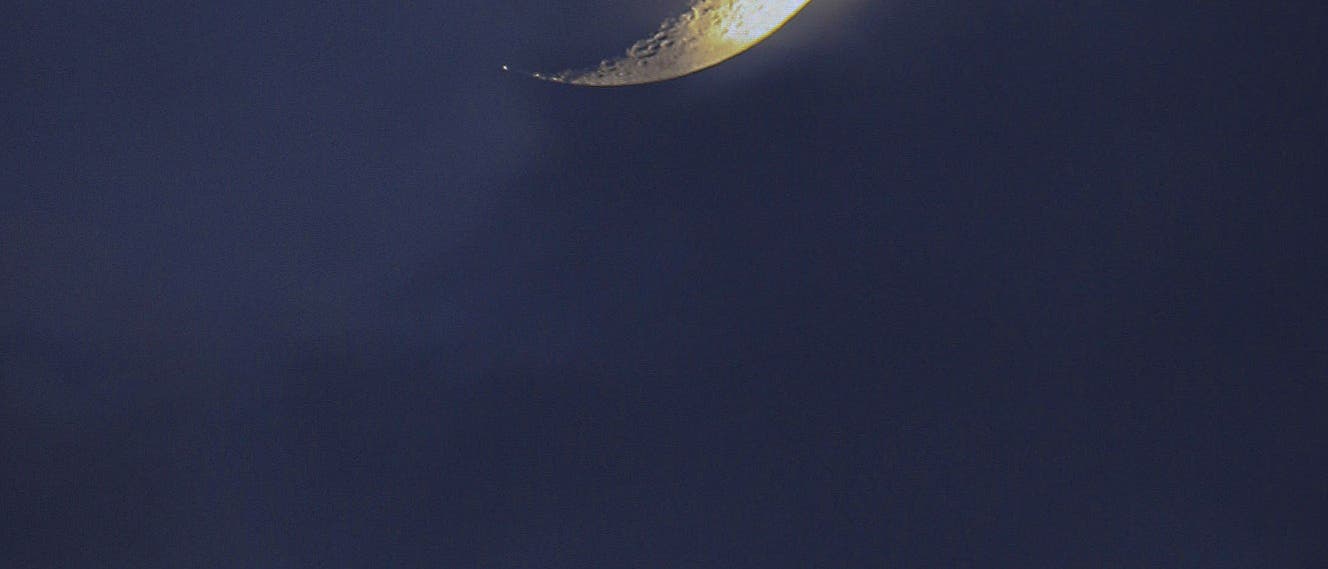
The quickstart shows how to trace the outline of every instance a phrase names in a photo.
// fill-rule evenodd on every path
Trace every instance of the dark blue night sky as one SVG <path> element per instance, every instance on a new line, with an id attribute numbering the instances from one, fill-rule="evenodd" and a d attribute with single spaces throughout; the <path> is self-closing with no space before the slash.
<path id="1" fill-rule="evenodd" d="M 1325 11 L 1319 2 L 814 1 L 778 35 L 725 65 L 669 83 L 620 89 L 575 89 L 500 72 L 501 64 L 553 71 L 615 55 L 685 1 L 241 2 L 19 2 L 0 21 L 0 566 L 19 568 L 810 568 L 1069 567 L 1318 568 L 1328 559 L 1328 230 L 1328 77 Z"/>

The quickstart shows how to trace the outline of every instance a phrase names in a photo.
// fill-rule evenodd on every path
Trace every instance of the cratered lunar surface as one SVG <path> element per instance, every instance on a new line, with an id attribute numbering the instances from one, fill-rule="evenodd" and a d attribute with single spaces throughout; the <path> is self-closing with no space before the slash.
<path id="1" fill-rule="evenodd" d="M 655 34 L 632 45 L 623 56 L 603 61 L 596 67 L 550 74 L 530 73 L 533 77 L 550 81 L 577 85 L 611 87 L 665 81 L 705 69 L 733 57 L 755 45 L 776 31 L 801 10 L 811 0 L 694 0 L 689 10 L 679 16 L 666 20 Z"/>

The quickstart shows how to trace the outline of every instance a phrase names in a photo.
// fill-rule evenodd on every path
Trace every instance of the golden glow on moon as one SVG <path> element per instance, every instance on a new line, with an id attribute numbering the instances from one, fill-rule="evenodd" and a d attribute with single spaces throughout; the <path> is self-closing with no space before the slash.
<path id="1" fill-rule="evenodd" d="M 623 56 L 601 62 L 597 67 L 551 74 L 531 73 L 535 78 L 570 84 L 592 86 L 619 86 L 664 81 L 699 71 L 722 62 L 752 47 L 776 31 L 801 10 L 811 0 L 693 0 L 691 8 L 680 16 L 665 21 L 654 35 L 632 45 Z"/>

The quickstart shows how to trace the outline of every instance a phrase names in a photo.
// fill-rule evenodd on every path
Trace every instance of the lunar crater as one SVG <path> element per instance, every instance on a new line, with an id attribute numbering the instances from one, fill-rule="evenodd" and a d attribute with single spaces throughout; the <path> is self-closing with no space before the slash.
<path id="1" fill-rule="evenodd" d="M 622 56 L 602 61 L 598 66 L 585 69 L 573 69 L 553 74 L 531 73 L 533 77 L 556 82 L 589 86 L 619 86 L 665 81 L 712 67 L 756 45 L 782 26 L 806 5 L 810 0 L 694 0 L 689 9 L 676 17 L 665 20 L 654 34 L 631 45 Z"/>

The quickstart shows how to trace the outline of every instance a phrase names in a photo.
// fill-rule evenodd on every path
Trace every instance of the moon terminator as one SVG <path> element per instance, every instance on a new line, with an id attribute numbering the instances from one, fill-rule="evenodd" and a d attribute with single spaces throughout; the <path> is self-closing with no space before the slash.
<path id="1" fill-rule="evenodd" d="M 574 69 L 551 74 L 526 73 L 538 79 L 575 85 L 609 87 L 659 82 L 687 75 L 719 64 L 747 50 L 774 33 L 808 4 L 811 0 L 693 0 L 689 10 L 676 17 L 665 20 L 655 34 L 632 45 L 624 55 L 602 61 L 598 66 L 585 69 Z"/>

